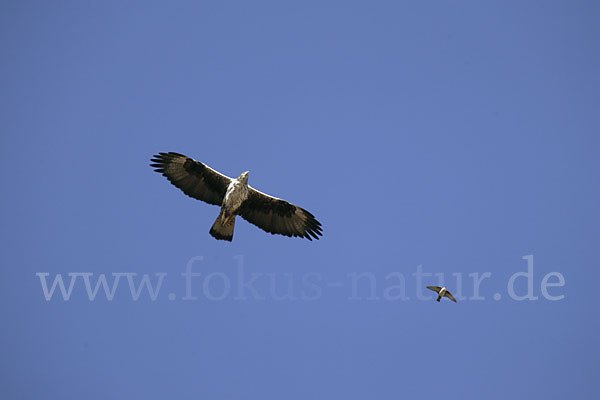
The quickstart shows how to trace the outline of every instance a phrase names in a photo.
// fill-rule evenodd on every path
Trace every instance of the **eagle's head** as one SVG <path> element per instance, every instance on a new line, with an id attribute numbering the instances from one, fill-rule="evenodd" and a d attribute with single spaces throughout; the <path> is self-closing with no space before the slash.
<path id="1" fill-rule="evenodd" d="M 237 180 L 245 184 L 247 184 L 249 171 L 244 171 L 237 179 Z"/>

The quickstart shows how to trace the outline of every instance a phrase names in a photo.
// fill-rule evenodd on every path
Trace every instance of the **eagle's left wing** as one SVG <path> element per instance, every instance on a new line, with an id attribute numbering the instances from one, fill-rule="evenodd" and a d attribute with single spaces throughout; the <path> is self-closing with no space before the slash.
<path id="1" fill-rule="evenodd" d="M 162 152 L 153 157 L 151 167 L 155 168 L 155 171 L 163 175 L 175 186 L 182 190 L 186 195 L 213 205 L 221 205 L 226 193 L 228 186 L 232 179 L 224 175 L 202 163 L 184 155 L 173 152 L 166 153 Z"/>
<path id="2" fill-rule="evenodd" d="M 249 192 L 248 197 L 243 203 L 238 214 L 247 221 L 272 234 L 279 234 L 291 237 L 302 237 L 311 240 L 314 238 L 318 240 L 318 236 L 322 236 L 322 228 L 320 222 L 309 212 L 284 200 L 270 196 L 249 186 Z"/>
<path id="3" fill-rule="evenodd" d="M 426 288 L 436 292 L 437 293 L 439 293 L 441 289 L 441 287 L 439 286 L 426 286 Z"/>

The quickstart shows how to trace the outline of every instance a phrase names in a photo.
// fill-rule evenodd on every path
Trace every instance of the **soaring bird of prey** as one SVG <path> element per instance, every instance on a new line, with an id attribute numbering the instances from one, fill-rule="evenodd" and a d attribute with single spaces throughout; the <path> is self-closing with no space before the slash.
<path id="1" fill-rule="evenodd" d="M 235 221 L 237 215 L 267 232 L 292 237 L 301 237 L 309 240 L 318 239 L 322 234 L 322 228 L 320 222 L 309 212 L 284 200 L 270 196 L 255 189 L 248 185 L 248 171 L 244 172 L 237 178 L 233 179 L 222 174 L 202 163 L 184 155 L 172 152 L 165 153 L 161 152 L 153 157 L 151 167 L 166 177 L 172 184 L 180 189 L 188 196 L 222 208 L 209 232 L 214 238 L 221 240 L 232 241 Z"/>
<path id="2" fill-rule="evenodd" d="M 436 300 L 439 303 L 442 297 L 446 297 L 456 303 L 456 300 L 452 294 L 447 290 L 445 286 L 444 287 L 434 286 L 427 286 L 427 288 L 438 293 L 438 296 Z"/>

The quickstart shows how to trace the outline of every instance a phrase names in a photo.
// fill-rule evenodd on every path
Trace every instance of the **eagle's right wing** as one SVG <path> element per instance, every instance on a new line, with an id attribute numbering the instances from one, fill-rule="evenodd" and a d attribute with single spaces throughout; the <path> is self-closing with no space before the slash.
<path id="1" fill-rule="evenodd" d="M 437 293 L 439 293 L 441 289 L 441 287 L 437 286 L 427 286 L 426 288 L 436 292 Z"/>
<path id="2" fill-rule="evenodd" d="M 228 186 L 232 179 L 195 160 L 184 155 L 172 152 L 166 153 L 161 152 L 150 160 L 154 163 L 149 166 L 156 168 L 155 171 L 163 175 L 175 186 L 182 190 L 186 195 L 213 205 L 221 205 Z"/>
<path id="3" fill-rule="evenodd" d="M 449 298 L 451 300 L 456 303 L 457 302 L 453 295 L 448 291 L 446 291 L 444 295 L 444 296 Z"/>
<path id="4" fill-rule="evenodd" d="M 263 193 L 249 186 L 249 193 L 240 210 L 240 214 L 242 218 L 264 230 L 272 234 L 278 234 L 290 237 L 301 237 L 310 240 L 313 238 L 318 240 L 322 233 L 321 223 L 309 212 L 284 200 Z"/>

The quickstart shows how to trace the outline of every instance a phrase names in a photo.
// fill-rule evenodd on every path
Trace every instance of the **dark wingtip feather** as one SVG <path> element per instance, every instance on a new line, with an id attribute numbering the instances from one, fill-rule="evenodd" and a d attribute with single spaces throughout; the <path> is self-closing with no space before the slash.
<path id="1" fill-rule="evenodd" d="M 323 229 L 321 223 L 315 218 L 313 214 L 304 209 L 302 210 L 308 218 L 305 223 L 305 228 L 304 237 L 312 241 L 311 237 L 319 241 L 319 236 L 321 236 L 324 234 L 322 233 Z"/>
<path id="2" fill-rule="evenodd" d="M 318 235 L 313 231 L 311 230 L 307 232 L 311 235 L 311 236 L 317 240 L 319 240 L 319 239 Z"/>

